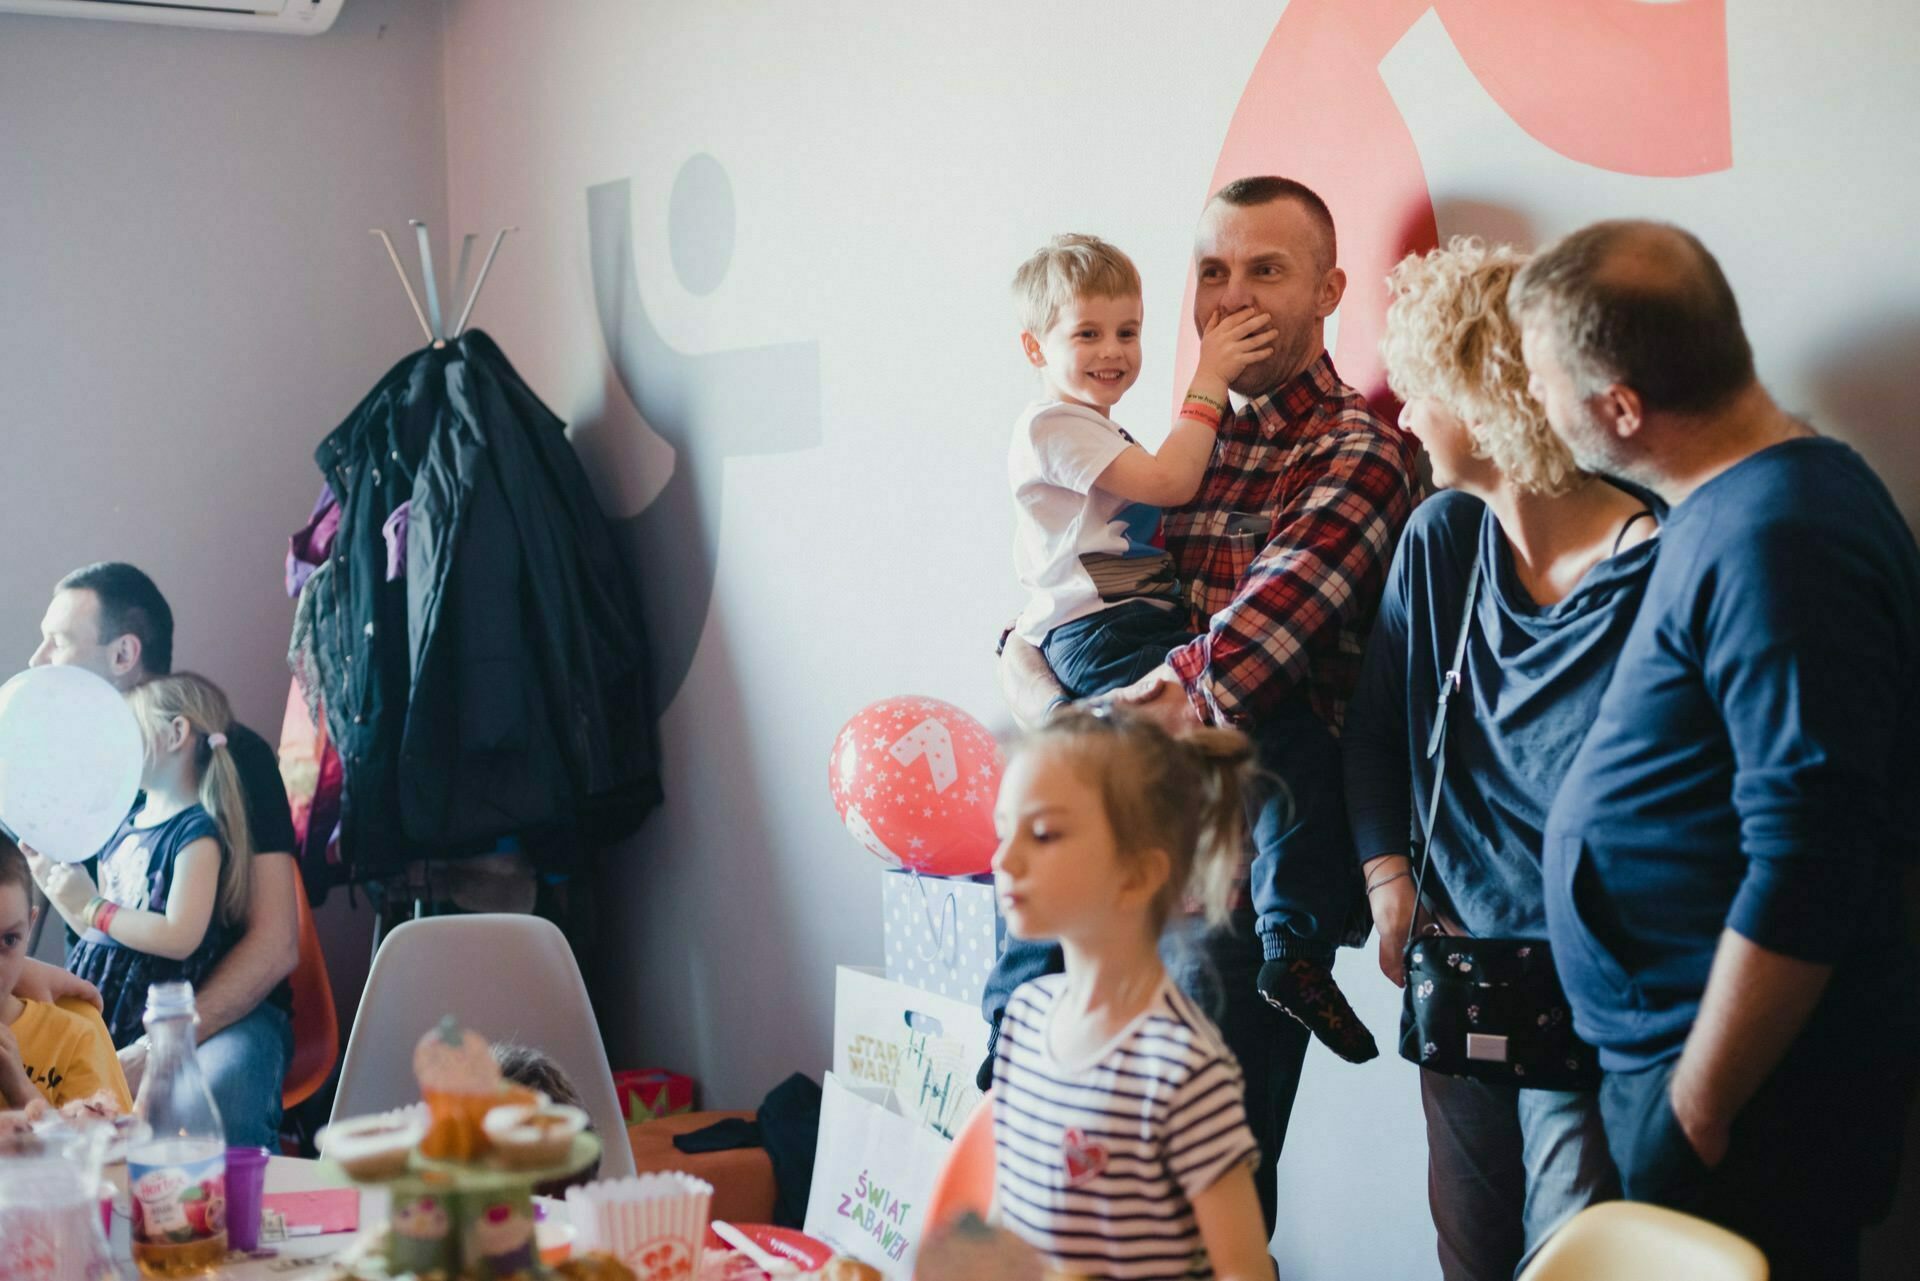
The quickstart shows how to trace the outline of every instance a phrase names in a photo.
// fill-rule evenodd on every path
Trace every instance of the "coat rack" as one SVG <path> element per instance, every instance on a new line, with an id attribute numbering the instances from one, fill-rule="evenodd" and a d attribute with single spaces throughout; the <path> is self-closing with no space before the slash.
<path id="1" fill-rule="evenodd" d="M 428 228 L 423 221 L 415 219 L 409 221 L 416 233 L 427 305 L 424 310 L 391 239 L 383 229 L 371 229 L 370 233 L 379 236 L 398 275 L 423 333 L 432 348 L 441 348 L 464 332 L 478 297 L 506 235 L 518 227 L 505 227 L 498 232 L 450 334 L 444 326 L 438 285 L 433 263 Z M 457 297 L 464 284 L 475 235 L 470 233 L 463 237 L 452 293 Z"/>

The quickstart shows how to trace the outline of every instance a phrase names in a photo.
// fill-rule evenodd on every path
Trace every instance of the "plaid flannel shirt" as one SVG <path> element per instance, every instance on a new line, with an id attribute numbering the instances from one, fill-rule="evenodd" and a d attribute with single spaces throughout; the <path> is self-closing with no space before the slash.
<path id="1" fill-rule="evenodd" d="M 1304 684 L 1312 709 L 1337 735 L 1357 680 L 1363 646 L 1381 598 L 1395 544 L 1414 504 L 1415 443 L 1372 413 L 1359 393 L 1342 383 L 1324 352 L 1306 370 L 1276 390 L 1252 401 L 1223 423 L 1199 493 L 1189 505 L 1165 513 L 1164 538 L 1202 633 L 1168 658 L 1203 723 L 1243 725 L 1274 709 Z"/>

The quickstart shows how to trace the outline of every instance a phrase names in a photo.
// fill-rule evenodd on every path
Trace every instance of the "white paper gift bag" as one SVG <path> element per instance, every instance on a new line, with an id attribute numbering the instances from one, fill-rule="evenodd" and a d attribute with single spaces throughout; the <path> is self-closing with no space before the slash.
<path id="1" fill-rule="evenodd" d="M 839 1254 L 851 1256 L 900 1281 L 910 1278 L 923 1222 L 924 1204 L 952 1145 L 902 1113 L 891 1090 L 852 1086 L 833 1072 L 825 1077 L 818 1139 L 804 1231 L 831 1246 Z"/>
<path id="2" fill-rule="evenodd" d="M 989 1029 L 976 1004 L 955 1001 L 889 979 L 876 969 L 840 966 L 836 978 L 833 1068 L 848 1084 L 894 1090 L 904 1114 L 951 1140 L 981 1097 L 974 1080 L 986 1053 Z"/>
<path id="3" fill-rule="evenodd" d="M 997 912 L 992 881 L 926 876 L 902 869 L 882 874 L 883 933 L 886 977 L 954 1000 L 977 1005 L 1004 943 L 1004 925 Z"/>

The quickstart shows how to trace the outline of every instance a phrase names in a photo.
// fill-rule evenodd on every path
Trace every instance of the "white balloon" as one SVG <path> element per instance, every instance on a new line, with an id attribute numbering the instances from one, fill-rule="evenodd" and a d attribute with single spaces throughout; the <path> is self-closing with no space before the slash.
<path id="1" fill-rule="evenodd" d="M 145 750 L 138 724 L 123 695 L 103 678 L 77 666 L 48 666 L 25 670 L 0 686 L 0 818 L 24 845 L 60 862 L 79 862 L 99 852 L 130 811 L 139 789 Z"/>

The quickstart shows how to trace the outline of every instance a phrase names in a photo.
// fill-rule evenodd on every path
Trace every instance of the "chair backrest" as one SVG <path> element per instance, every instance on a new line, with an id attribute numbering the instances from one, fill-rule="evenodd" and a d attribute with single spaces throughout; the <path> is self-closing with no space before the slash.
<path id="1" fill-rule="evenodd" d="M 386 937 L 374 959 L 343 1057 L 332 1113 L 334 1120 L 411 1104 L 420 1098 L 412 1067 L 413 1049 L 419 1038 L 447 1014 L 493 1041 L 514 1041 L 547 1053 L 574 1084 L 603 1146 L 601 1178 L 634 1174 L 633 1158 L 600 1031 L 574 956 L 559 928 L 541 918 L 504 913 L 425 918 L 400 924 Z"/>
<path id="2" fill-rule="evenodd" d="M 971 1211 L 986 1219 L 991 1212 L 995 1189 L 996 1157 L 994 1135 L 992 1097 L 990 1093 L 981 1099 L 955 1136 L 946 1161 L 936 1176 L 923 1213 L 923 1234 L 946 1226 L 963 1213 Z"/>
<path id="3" fill-rule="evenodd" d="M 1767 1281 L 1769 1267 L 1760 1250 L 1740 1236 L 1704 1220 L 1650 1204 L 1631 1202 L 1611 1202 L 1588 1207 L 1562 1225 L 1548 1240 L 1524 1272 L 1519 1281 Z"/>
<path id="4" fill-rule="evenodd" d="M 295 881 L 299 951 L 296 967 L 288 979 L 292 1000 L 291 1016 L 293 1047 L 283 1082 L 283 1108 L 291 1109 L 311 1096 L 326 1082 L 340 1056 L 338 1016 L 316 924 L 296 862 Z"/>

